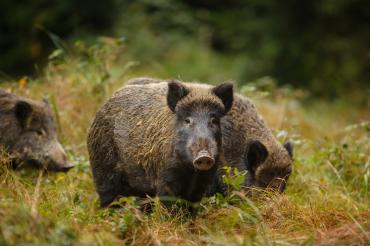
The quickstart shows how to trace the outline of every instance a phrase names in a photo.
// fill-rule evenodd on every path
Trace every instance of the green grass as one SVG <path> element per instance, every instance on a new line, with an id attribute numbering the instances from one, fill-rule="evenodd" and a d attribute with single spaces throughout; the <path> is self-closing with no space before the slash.
<path id="1" fill-rule="evenodd" d="M 269 78 L 263 78 L 252 86 L 239 88 L 243 93 L 254 98 L 258 108 L 280 141 L 292 138 L 295 143 L 295 157 L 294 170 L 284 195 L 275 195 L 268 192 L 258 199 L 251 200 L 238 193 L 225 197 L 219 196 L 203 199 L 198 216 L 192 220 L 182 213 L 170 214 L 157 203 L 152 213 L 144 213 L 140 211 L 138 202 L 133 198 L 121 199 L 118 203 L 124 206 L 118 209 L 100 209 L 89 166 L 85 142 L 86 132 L 94 114 L 101 104 L 130 77 L 149 75 L 165 78 L 172 77 L 188 78 L 191 66 L 198 68 L 190 73 L 193 79 L 203 79 L 210 82 L 216 82 L 233 74 L 221 73 L 227 61 L 206 50 L 200 49 L 192 55 L 188 52 L 191 47 L 185 47 L 162 63 L 161 68 L 154 64 L 139 65 L 130 69 L 135 64 L 114 40 L 106 39 L 91 47 L 78 42 L 72 51 L 60 50 L 54 53 L 44 73 L 37 78 L 32 79 L 23 87 L 15 83 L 7 83 L 1 86 L 18 94 L 38 99 L 46 95 L 50 97 L 57 118 L 60 137 L 71 159 L 77 166 L 68 173 L 46 173 L 28 170 L 11 171 L 7 167 L 6 153 L 0 153 L 0 245 L 115 245 L 120 244 L 155 245 L 329 245 L 370 244 L 370 183 L 370 142 L 369 109 L 350 105 L 350 98 L 338 102 L 310 101 L 302 104 L 304 93 L 286 88 L 277 88 Z M 184 61 L 183 66 L 170 61 Z M 215 65 L 209 70 L 205 62 Z M 220 76 L 215 75 L 219 70 Z"/>

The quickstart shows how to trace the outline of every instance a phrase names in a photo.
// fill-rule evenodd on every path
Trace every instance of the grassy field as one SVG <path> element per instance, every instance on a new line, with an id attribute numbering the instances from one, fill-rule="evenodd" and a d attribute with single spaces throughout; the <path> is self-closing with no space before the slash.
<path id="1" fill-rule="evenodd" d="M 138 67 L 130 59 L 122 59 L 123 50 L 118 49 L 109 39 L 101 41 L 108 45 L 86 47 L 82 44 L 77 43 L 73 53 L 68 53 L 64 50 L 58 50 L 51 55 L 49 67 L 37 78 L 6 82 L 0 87 L 38 100 L 47 94 L 53 105 L 61 141 L 76 167 L 66 174 L 24 170 L 13 171 L 7 168 L 7 158 L 5 152 L 0 155 L 0 245 L 116 245 L 122 244 L 145 245 L 363 245 L 370 245 L 370 111 L 368 107 L 358 107 L 350 104 L 352 99 L 348 98 L 334 102 L 315 100 L 306 100 L 304 92 L 275 86 L 271 79 L 265 77 L 253 84 L 239 88 L 240 92 L 253 98 L 259 110 L 281 142 L 291 138 L 295 145 L 295 157 L 294 170 L 284 194 L 278 195 L 267 193 L 259 199 L 250 200 L 237 192 L 228 197 L 216 196 L 203 199 L 198 216 L 192 220 L 181 214 L 171 215 L 157 204 L 151 214 L 141 212 L 134 198 L 121 199 L 119 203 L 125 205 L 118 209 L 100 209 L 92 181 L 85 144 L 86 133 L 96 109 L 128 78 L 147 75 L 164 78 L 175 77 L 189 79 L 181 76 L 193 66 L 200 70 L 191 70 L 191 76 L 216 83 L 231 75 L 227 73 L 215 75 L 226 62 L 205 52 L 191 58 L 181 69 L 170 63 L 163 65 L 156 63 Z M 184 57 L 180 55 L 168 58 L 177 61 Z M 209 71 L 206 66 L 207 62 L 213 66 Z"/>

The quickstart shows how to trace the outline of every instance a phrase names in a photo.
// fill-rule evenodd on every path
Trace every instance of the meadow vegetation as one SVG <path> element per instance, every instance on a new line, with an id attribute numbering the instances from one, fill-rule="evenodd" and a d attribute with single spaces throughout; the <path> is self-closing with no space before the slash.
<path id="1" fill-rule="evenodd" d="M 152 213 L 143 213 L 136 198 L 123 198 L 115 203 L 121 208 L 99 209 L 98 197 L 94 189 L 85 143 L 86 133 L 94 114 L 102 103 L 129 78 L 137 76 L 153 76 L 161 78 L 177 78 L 185 80 L 200 80 L 211 83 L 218 83 L 225 79 L 234 77 L 237 64 L 206 49 L 198 48 L 197 52 L 187 52 L 195 47 L 188 44 L 171 55 L 165 61 L 141 65 L 128 55 L 127 47 L 114 38 L 103 37 L 91 46 L 79 41 L 68 48 L 61 46 L 50 55 L 48 64 L 43 73 L 34 78 L 24 78 L 19 81 L 9 81 L 0 87 L 21 95 L 37 99 L 47 96 L 52 103 L 60 138 L 76 167 L 67 173 L 48 173 L 32 170 L 20 170 L 14 171 L 9 168 L 7 155 L 4 151 L 0 151 L 0 245 L 115 245 L 119 244 L 140 245 L 344 245 L 354 244 L 370 245 L 370 113 L 368 105 L 357 106 L 351 103 L 351 98 L 344 98 L 329 102 L 309 97 L 306 91 L 292 89 L 288 87 L 277 87 L 273 79 L 264 77 L 240 87 L 239 92 L 252 98 L 279 140 L 283 142 L 288 139 L 293 140 L 295 147 L 294 170 L 284 194 L 277 195 L 267 191 L 259 198 L 249 199 L 237 190 L 241 174 L 228 176 L 229 189 L 236 189 L 230 196 L 224 197 L 219 194 L 202 200 L 198 214 L 193 220 L 180 212 L 174 215 L 169 213 L 154 199 L 155 206 Z"/>

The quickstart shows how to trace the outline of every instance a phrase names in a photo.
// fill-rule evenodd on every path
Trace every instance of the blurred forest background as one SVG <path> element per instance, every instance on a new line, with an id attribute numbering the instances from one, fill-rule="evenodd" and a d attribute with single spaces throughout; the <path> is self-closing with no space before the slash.
<path id="1" fill-rule="evenodd" d="M 69 0 L 60 1 L 40 0 L 20 1 L 2 0 L 0 4 L 0 79 L 5 80 L 38 75 L 51 57 L 58 55 L 58 50 L 67 51 L 69 46 L 78 43 L 95 44 L 98 36 L 106 41 L 115 42 L 124 49 L 119 60 L 136 64 L 133 69 L 142 69 L 144 75 L 150 75 L 150 70 L 160 70 L 162 75 L 169 77 L 178 77 L 184 80 L 219 81 L 232 78 L 241 85 L 257 81 L 268 86 L 272 84 L 287 85 L 296 88 L 304 88 L 310 95 L 333 99 L 342 94 L 354 101 L 367 104 L 370 82 L 370 0 L 289 0 L 282 2 L 267 0 L 232 0 L 228 1 L 214 0 L 158 0 L 154 1 L 146 0 L 131 1 L 125 0 L 81 1 Z"/>
<path id="2" fill-rule="evenodd" d="M 0 150 L 0 245 L 240 245 L 370 245 L 370 0 L 289 0 L 283 1 L 261 0 L 139 0 L 135 1 L 123 0 L 0 0 L 0 88 L 22 96 L 35 99 L 48 98 L 54 114 L 59 138 L 75 168 L 67 173 L 46 173 L 27 170 L 11 171 L 7 154 Z M 135 198 L 122 198 L 116 203 L 121 209 L 100 209 L 92 178 L 86 147 L 87 130 L 96 112 L 105 100 L 128 79 L 136 76 L 151 76 L 165 79 L 176 78 L 187 81 L 196 80 L 211 83 L 235 80 L 241 94 L 250 97 L 280 143 L 290 140 L 294 145 L 294 158 L 293 171 L 285 192 L 279 196 L 268 191 L 259 199 L 249 199 L 239 192 L 233 192 L 228 196 L 216 195 L 202 200 L 198 216 L 190 221 L 180 213 L 175 215 L 157 206 L 151 214 L 142 213 Z M 238 190 L 244 175 L 229 175 L 229 189 Z"/>

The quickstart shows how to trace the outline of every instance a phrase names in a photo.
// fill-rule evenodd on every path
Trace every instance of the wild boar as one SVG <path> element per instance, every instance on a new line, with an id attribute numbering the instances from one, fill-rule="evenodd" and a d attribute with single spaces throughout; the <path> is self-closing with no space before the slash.
<path id="1" fill-rule="evenodd" d="M 293 147 L 290 141 L 282 145 L 278 142 L 250 99 L 235 92 L 233 105 L 231 109 L 221 120 L 221 124 L 223 139 L 223 148 L 226 164 L 236 168 L 240 171 L 248 171 L 244 183 L 244 187 L 250 188 L 254 187 L 265 188 L 271 188 L 280 192 L 284 191 L 288 179 L 292 171 L 292 163 Z M 221 166 L 217 172 L 216 178 L 212 187 L 208 192 L 209 196 L 216 192 L 227 193 L 227 186 L 222 182 L 222 177 L 225 173 Z M 162 80 L 153 78 L 143 77 L 129 80 L 126 84 L 137 85 L 147 85 L 165 82 Z M 211 88 L 209 84 L 194 83 L 185 83 L 185 85 L 194 90 Z"/>
<path id="2" fill-rule="evenodd" d="M 178 82 L 165 82 L 156 84 L 144 85 L 126 85 L 115 93 L 103 106 L 96 115 L 88 134 L 87 144 L 95 185 L 100 198 L 101 206 L 107 206 L 116 198 L 120 196 L 133 196 L 144 197 L 148 196 L 171 197 L 177 197 L 193 202 L 198 202 L 212 183 L 218 166 L 223 162 L 222 139 L 220 120 L 232 108 L 233 98 L 233 84 L 226 83 L 205 89 L 192 89 Z M 170 206 L 171 202 L 162 199 L 165 205 Z"/>
<path id="3" fill-rule="evenodd" d="M 17 96 L 0 89 L 0 144 L 10 156 L 12 165 L 15 168 L 30 166 L 38 168 L 43 168 L 52 171 L 67 171 L 75 166 L 68 161 L 65 151 L 58 140 L 56 129 L 51 110 L 47 100 L 41 101 L 37 101 Z"/>

